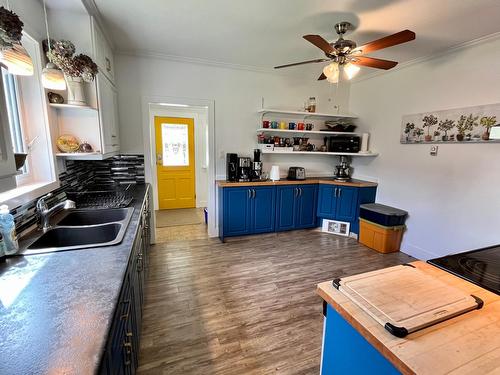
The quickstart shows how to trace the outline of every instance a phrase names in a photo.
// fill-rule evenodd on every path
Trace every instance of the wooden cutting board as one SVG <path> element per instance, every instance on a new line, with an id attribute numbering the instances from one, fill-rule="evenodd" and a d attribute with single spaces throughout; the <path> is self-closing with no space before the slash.
<path id="1" fill-rule="evenodd" d="M 403 337 L 410 333 L 437 323 L 472 310 L 481 308 L 483 303 L 480 299 L 451 286 L 436 278 L 424 273 L 411 265 L 401 265 L 376 271 L 334 280 L 333 285 L 395 336 Z"/>

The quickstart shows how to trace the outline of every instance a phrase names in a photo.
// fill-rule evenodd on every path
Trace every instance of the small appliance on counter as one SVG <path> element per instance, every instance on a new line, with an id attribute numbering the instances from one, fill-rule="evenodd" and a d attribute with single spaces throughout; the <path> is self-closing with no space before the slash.
<path id="1" fill-rule="evenodd" d="M 250 176 L 251 172 L 252 162 L 250 157 L 239 157 L 238 160 L 238 176 L 237 180 L 240 182 L 245 182 L 250 181 Z"/>
<path id="2" fill-rule="evenodd" d="M 269 177 L 271 181 L 279 181 L 280 179 L 280 173 L 279 166 L 275 165 L 274 164 L 271 168 L 270 172 Z"/>
<path id="3" fill-rule="evenodd" d="M 288 174 L 287 179 L 290 180 L 305 180 L 306 178 L 305 168 L 301 167 L 290 167 L 288 171 Z"/>
<path id="4" fill-rule="evenodd" d="M 236 182 L 238 179 L 238 155 L 234 153 L 227 153 L 226 156 L 226 180 L 229 182 Z"/>
<path id="5" fill-rule="evenodd" d="M 340 164 L 335 167 L 334 178 L 335 180 L 342 181 L 347 181 L 351 180 L 351 170 L 349 164 L 349 160 L 347 156 L 341 156 L 340 159 Z"/>
<path id="6" fill-rule="evenodd" d="M 254 160 L 252 163 L 251 171 L 250 173 L 250 177 L 251 181 L 261 181 L 262 179 L 262 167 L 261 154 L 261 150 L 259 149 L 254 149 Z"/>

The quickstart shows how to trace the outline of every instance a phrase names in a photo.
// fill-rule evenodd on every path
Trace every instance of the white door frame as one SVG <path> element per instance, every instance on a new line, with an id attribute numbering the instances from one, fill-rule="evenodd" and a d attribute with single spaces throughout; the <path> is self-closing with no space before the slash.
<path id="1" fill-rule="evenodd" d="M 216 196 L 215 173 L 216 154 L 215 145 L 215 104 L 213 100 L 175 97 L 165 96 L 142 96 L 142 112 L 143 120 L 142 124 L 144 148 L 145 181 L 149 183 L 153 186 L 153 204 L 154 210 L 158 210 L 159 206 L 158 201 L 158 184 L 156 172 L 155 133 L 154 117 L 151 107 L 152 105 L 156 107 L 164 104 L 167 109 L 169 104 L 184 106 L 204 107 L 208 107 L 208 144 L 209 152 L 208 175 L 208 233 L 210 237 L 218 237 L 216 218 Z M 156 223 L 153 216 L 153 227 L 156 228 Z"/>

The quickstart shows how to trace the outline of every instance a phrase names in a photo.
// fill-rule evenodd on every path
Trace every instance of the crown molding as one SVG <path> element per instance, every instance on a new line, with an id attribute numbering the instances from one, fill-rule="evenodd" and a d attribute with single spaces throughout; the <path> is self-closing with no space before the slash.
<path id="1" fill-rule="evenodd" d="M 145 50 L 118 50 L 114 53 L 118 55 L 143 58 L 150 58 L 170 61 L 174 62 L 195 64 L 236 70 L 240 70 L 266 74 L 294 77 L 295 79 L 299 79 L 310 82 L 312 79 L 306 78 L 302 75 L 283 70 L 277 70 L 270 68 L 248 65 L 229 63 L 214 60 L 173 55 Z"/>
<path id="2" fill-rule="evenodd" d="M 412 66 L 418 64 L 435 59 L 454 53 L 458 51 L 466 49 L 476 45 L 480 45 L 486 43 L 499 39 L 500 39 L 500 32 L 496 32 L 476 39 L 458 44 L 442 50 L 436 53 L 434 53 L 421 57 L 416 58 L 399 64 L 394 68 L 386 71 L 385 70 L 381 70 L 355 78 L 351 80 L 352 83 L 356 83 L 360 82 L 398 71 Z"/>

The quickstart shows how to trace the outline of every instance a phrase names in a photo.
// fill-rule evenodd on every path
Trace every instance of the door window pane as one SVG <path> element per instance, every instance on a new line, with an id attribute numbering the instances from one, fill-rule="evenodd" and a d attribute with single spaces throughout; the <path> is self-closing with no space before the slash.
<path id="1" fill-rule="evenodd" d="M 162 136 L 163 158 L 163 166 L 189 166 L 189 154 L 188 131 L 188 125 L 184 124 L 174 124 L 162 123 Z"/>

